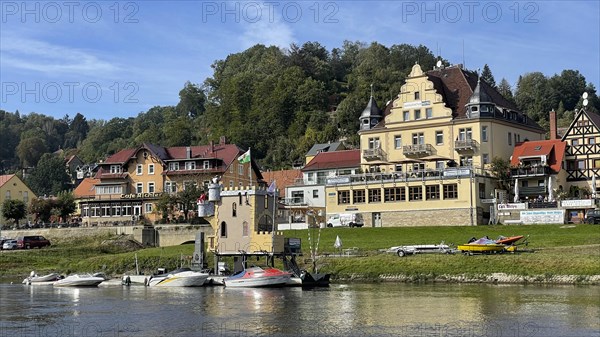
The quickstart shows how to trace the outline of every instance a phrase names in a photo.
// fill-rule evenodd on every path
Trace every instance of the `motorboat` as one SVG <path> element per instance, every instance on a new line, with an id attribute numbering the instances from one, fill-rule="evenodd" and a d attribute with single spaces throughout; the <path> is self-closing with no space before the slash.
<path id="1" fill-rule="evenodd" d="M 57 281 L 61 279 L 60 275 L 56 273 L 52 273 L 40 276 L 35 273 L 35 271 L 32 271 L 30 275 L 22 281 L 23 284 L 32 285 L 37 285 L 52 284 Z"/>
<path id="2" fill-rule="evenodd" d="M 262 268 L 260 267 L 251 267 L 225 279 L 224 282 L 226 287 L 272 287 L 283 286 L 290 281 L 291 273 L 285 272 L 275 268 L 269 267 Z"/>
<path id="3" fill-rule="evenodd" d="M 311 273 L 305 270 L 303 270 L 300 275 L 302 282 L 302 287 L 328 287 L 330 283 L 330 278 L 331 274 L 325 273 Z"/>
<path id="4" fill-rule="evenodd" d="M 514 236 L 508 237 L 500 236 L 496 241 L 496 243 L 500 244 L 509 245 L 513 244 L 518 241 L 524 237 L 523 235 L 518 235 L 520 236 Z"/>
<path id="5" fill-rule="evenodd" d="M 475 253 L 480 254 L 486 254 L 501 253 L 505 251 L 507 246 L 504 244 L 497 243 L 496 240 L 492 240 L 486 237 L 482 237 L 484 238 L 476 239 L 473 238 L 466 244 L 456 246 L 458 250 L 465 254 L 470 255 Z"/>
<path id="6" fill-rule="evenodd" d="M 74 274 L 64 278 L 53 283 L 54 286 L 59 287 L 92 287 L 97 286 L 101 283 L 105 281 L 104 277 L 95 276 L 90 274 Z"/>
<path id="7" fill-rule="evenodd" d="M 198 287 L 203 286 L 210 274 L 204 272 L 194 271 L 188 268 L 181 268 L 171 272 L 155 275 L 148 278 L 147 285 L 151 287 L 159 286 L 162 287 Z"/>

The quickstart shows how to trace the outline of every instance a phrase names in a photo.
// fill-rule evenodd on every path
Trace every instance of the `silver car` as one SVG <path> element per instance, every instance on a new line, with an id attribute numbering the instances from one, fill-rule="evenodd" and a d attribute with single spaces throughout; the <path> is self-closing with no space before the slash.
<path id="1" fill-rule="evenodd" d="M 3 243 L 2 248 L 4 250 L 12 250 L 17 249 L 17 240 L 10 239 L 12 240 L 8 240 Z"/>

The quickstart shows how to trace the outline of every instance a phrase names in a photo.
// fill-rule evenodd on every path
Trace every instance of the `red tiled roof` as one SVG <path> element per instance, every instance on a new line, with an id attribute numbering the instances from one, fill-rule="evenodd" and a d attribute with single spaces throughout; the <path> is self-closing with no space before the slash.
<path id="1" fill-rule="evenodd" d="M 100 183 L 100 179 L 90 178 L 86 178 L 81 181 L 81 182 L 73 192 L 74 197 L 77 198 L 81 198 L 95 196 L 95 191 L 94 187 L 95 185 Z"/>
<path id="2" fill-rule="evenodd" d="M 13 174 L 9 174 L 11 175 L 0 175 L 0 187 L 1 187 L 13 177 L 16 176 Z"/>
<path id="3" fill-rule="evenodd" d="M 124 163 L 128 161 L 133 155 L 136 151 L 138 149 L 125 149 L 116 153 L 109 157 L 103 162 L 100 164 L 111 164 Z"/>
<path id="4" fill-rule="evenodd" d="M 274 180 L 279 193 L 280 197 L 285 197 L 285 188 L 293 185 L 296 181 L 296 179 L 302 179 L 302 170 L 281 170 L 279 171 L 272 171 L 262 172 L 263 177 L 268 187 Z"/>
<path id="5" fill-rule="evenodd" d="M 347 151 L 324 152 L 317 154 L 301 171 L 324 170 L 334 168 L 343 168 L 360 167 L 360 150 L 345 150 Z"/>
<path id="6" fill-rule="evenodd" d="M 520 162 L 518 158 L 527 157 L 532 157 L 546 155 L 547 157 L 547 163 L 554 172 L 560 172 L 565 153 L 567 143 L 560 140 L 541 140 L 539 141 L 527 141 L 516 145 L 513 151 L 511 162 L 511 166 L 518 166 Z"/>

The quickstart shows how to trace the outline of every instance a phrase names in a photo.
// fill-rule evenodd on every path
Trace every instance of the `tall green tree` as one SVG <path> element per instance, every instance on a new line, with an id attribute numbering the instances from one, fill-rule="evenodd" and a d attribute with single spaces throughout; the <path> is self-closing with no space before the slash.
<path id="1" fill-rule="evenodd" d="M 511 85 L 510 84 L 505 78 L 502 78 L 497 88 L 498 92 L 506 99 L 513 103 L 515 103 Z"/>
<path id="2" fill-rule="evenodd" d="M 25 217 L 27 213 L 26 205 L 22 200 L 14 199 L 7 199 L 2 203 L 2 207 L 1 209 L 3 217 L 7 219 L 12 219 L 17 226 L 19 221 Z"/>
<path id="3" fill-rule="evenodd" d="M 192 118 L 198 117 L 205 111 L 205 107 L 206 97 L 204 93 L 199 86 L 188 81 L 185 84 L 183 89 L 179 92 L 179 96 L 180 100 L 175 109 L 180 113 Z"/>
<path id="4" fill-rule="evenodd" d="M 34 215 L 36 221 L 48 222 L 52 214 L 53 204 L 51 199 L 45 198 L 33 198 L 29 207 L 29 213 Z"/>
<path id="5" fill-rule="evenodd" d="M 177 202 L 179 205 L 180 210 L 184 212 L 184 216 L 185 220 L 188 220 L 188 215 L 189 211 L 195 209 L 196 204 L 198 199 L 203 192 L 195 186 L 197 185 L 187 185 L 185 189 L 177 193 Z"/>
<path id="6" fill-rule="evenodd" d="M 59 216 L 61 217 L 64 222 L 67 222 L 70 215 L 74 213 L 76 209 L 76 205 L 75 200 L 73 193 L 67 191 L 63 191 L 58 194 L 58 196 L 54 202 L 54 206 L 58 211 Z"/>
<path id="7" fill-rule="evenodd" d="M 41 157 L 50 150 L 46 146 L 45 142 L 42 138 L 36 137 L 29 137 L 31 138 L 22 139 L 19 143 L 17 147 L 17 154 L 20 159 L 22 167 L 33 167 L 37 165 Z"/>
<path id="8" fill-rule="evenodd" d="M 491 86 L 495 88 L 496 87 L 496 83 L 493 75 L 491 70 L 487 64 L 485 64 L 481 73 L 481 79 L 483 80 Z"/>
<path id="9" fill-rule="evenodd" d="M 60 156 L 47 153 L 43 155 L 38 164 L 27 177 L 26 181 L 29 187 L 33 190 L 36 195 L 47 195 L 47 196 L 60 194 L 59 193 L 68 189 L 70 185 L 70 177 L 66 170 L 64 159 Z"/>

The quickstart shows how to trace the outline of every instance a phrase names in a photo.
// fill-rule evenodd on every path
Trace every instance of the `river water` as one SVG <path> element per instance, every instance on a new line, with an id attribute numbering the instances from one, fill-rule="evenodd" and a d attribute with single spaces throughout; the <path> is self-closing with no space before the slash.
<path id="1" fill-rule="evenodd" d="M 600 336 L 600 287 L 586 286 L 491 285 L 485 284 L 407 284 L 386 283 L 370 284 L 333 285 L 329 288 L 309 290 L 297 288 L 263 289 L 235 289 L 219 287 L 184 288 L 150 288 L 139 286 L 102 285 L 97 288 L 55 288 L 51 286 L 27 286 L 19 284 L 0 284 L 0 337 L 59 337 L 72 336 L 99 337 L 154 336 L 159 337 L 196 336 L 391 336 L 440 337 L 444 336 L 537 337 L 596 337 Z"/>

